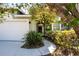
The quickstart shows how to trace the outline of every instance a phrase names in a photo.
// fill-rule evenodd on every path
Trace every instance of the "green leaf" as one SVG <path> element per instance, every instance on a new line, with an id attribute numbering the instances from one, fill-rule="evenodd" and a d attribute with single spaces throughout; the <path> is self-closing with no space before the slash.
<path id="1" fill-rule="evenodd" d="M 79 18 L 74 18 L 70 23 L 71 26 L 75 26 L 79 25 Z"/>
<path id="2" fill-rule="evenodd" d="M 75 3 L 69 3 L 71 4 L 67 4 L 66 7 L 69 11 L 71 11 L 75 9 Z"/>

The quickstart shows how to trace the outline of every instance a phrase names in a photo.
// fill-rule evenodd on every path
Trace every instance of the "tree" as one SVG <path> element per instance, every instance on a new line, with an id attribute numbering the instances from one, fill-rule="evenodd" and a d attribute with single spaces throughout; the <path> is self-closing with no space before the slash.
<path id="1" fill-rule="evenodd" d="M 17 14 L 19 10 L 20 12 L 21 8 L 21 7 L 25 8 L 29 5 L 26 3 L 0 3 L 0 18 L 3 18 L 7 11 L 7 15 L 10 14 Z M 5 20 L 2 19 L 0 19 L 0 23 L 1 23 Z"/>
<path id="2" fill-rule="evenodd" d="M 3 19 L 2 19 L 5 14 L 6 9 L 3 7 L 3 3 L 0 3 L 0 23 L 1 23 L 5 20 Z"/>
<path id="3" fill-rule="evenodd" d="M 51 11 L 55 11 L 57 15 L 61 17 L 62 18 L 62 22 L 67 25 L 72 26 L 78 37 L 79 39 L 79 12 L 78 8 L 79 6 L 76 5 L 78 4 L 72 3 L 68 4 L 47 4 L 49 7 Z"/>
<path id="4" fill-rule="evenodd" d="M 32 5 L 29 10 L 29 12 L 31 16 L 31 20 L 34 20 L 42 24 L 43 24 L 44 30 L 44 36 L 46 32 L 46 28 L 47 24 L 50 24 L 55 21 L 55 19 L 56 15 L 54 11 L 53 14 L 49 9 L 49 7 L 44 4 L 32 4 Z"/>

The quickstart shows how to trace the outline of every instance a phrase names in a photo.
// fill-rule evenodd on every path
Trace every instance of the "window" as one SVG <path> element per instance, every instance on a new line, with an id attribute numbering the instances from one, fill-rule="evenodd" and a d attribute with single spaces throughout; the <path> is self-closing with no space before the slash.
<path id="1" fill-rule="evenodd" d="M 60 30 L 61 28 L 61 24 L 55 23 L 53 25 L 53 30 Z"/>

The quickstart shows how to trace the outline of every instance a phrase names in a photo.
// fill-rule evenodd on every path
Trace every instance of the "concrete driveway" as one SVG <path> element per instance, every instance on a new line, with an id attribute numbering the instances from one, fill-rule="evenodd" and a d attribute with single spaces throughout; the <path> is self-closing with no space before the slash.
<path id="1" fill-rule="evenodd" d="M 50 51 L 49 47 L 52 46 L 53 52 L 56 48 L 56 46 L 50 42 L 46 40 L 44 40 L 44 42 L 45 46 L 40 48 L 33 49 L 29 49 L 19 48 L 24 44 L 20 41 L 9 41 L 5 40 L 7 41 L 3 40 L 0 40 L 0 56 L 38 56 L 45 55 L 50 53 Z"/>

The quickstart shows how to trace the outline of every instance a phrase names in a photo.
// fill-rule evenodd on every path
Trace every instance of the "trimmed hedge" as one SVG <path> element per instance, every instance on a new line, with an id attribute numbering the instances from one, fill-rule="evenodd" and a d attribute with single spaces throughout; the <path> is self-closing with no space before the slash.
<path id="1" fill-rule="evenodd" d="M 58 31 L 53 34 L 55 44 L 62 46 L 68 47 L 71 48 L 77 46 L 79 46 L 79 41 L 76 34 L 74 30 L 66 30 L 62 31 Z"/>

